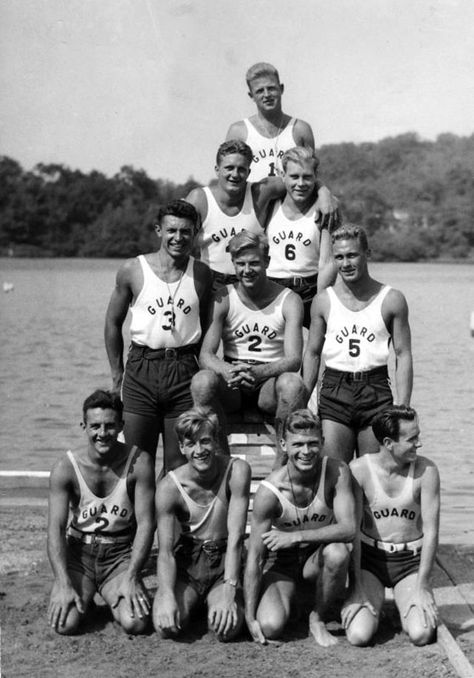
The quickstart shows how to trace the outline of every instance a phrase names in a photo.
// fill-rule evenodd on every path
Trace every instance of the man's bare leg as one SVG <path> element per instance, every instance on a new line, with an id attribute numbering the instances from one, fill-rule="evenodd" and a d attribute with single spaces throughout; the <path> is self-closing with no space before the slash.
<path id="1" fill-rule="evenodd" d="M 326 647 L 338 644 L 338 639 L 327 630 L 325 622 L 326 613 L 333 602 L 338 592 L 344 587 L 349 559 L 349 550 L 345 544 L 337 543 L 326 545 L 320 555 L 320 569 L 316 587 L 316 600 L 314 608 L 309 617 L 309 629 L 317 644 Z"/>

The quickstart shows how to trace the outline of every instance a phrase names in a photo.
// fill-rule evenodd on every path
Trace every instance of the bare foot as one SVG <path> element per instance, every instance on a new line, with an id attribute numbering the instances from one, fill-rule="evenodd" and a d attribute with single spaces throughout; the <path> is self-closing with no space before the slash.
<path id="1" fill-rule="evenodd" d="M 309 617 L 309 629 L 315 640 L 320 646 L 327 647 L 335 645 L 338 643 L 338 639 L 331 634 L 330 634 L 325 625 L 319 618 L 319 617 L 313 610 Z"/>

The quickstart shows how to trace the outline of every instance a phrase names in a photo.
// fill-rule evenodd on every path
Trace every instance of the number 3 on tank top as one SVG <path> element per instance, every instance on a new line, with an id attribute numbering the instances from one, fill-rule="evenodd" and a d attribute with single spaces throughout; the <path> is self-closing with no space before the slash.
<path id="1" fill-rule="evenodd" d="M 350 340 L 349 338 L 349 355 L 352 357 L 358 357 L 360 354 L 360 339 L 351 338 Z"/>
<path id="2" fill-rule="evenodd" d="M 262 338 L 257 335 L 253 335 L 248 338 L 249 343 L 248 348 L 249 351 L 259 352 L 263 349 L 259 348 L 259 346 L 262 342 Z"/>
<path id="3" fill-rule="evenodd" d="M 162 325 L 162 329 L 168 331 L 173 331 L 175 327 L 176 318 L 175 313 L 173 308 L 170 310 L 168 310 L 163 313 L 163 318 L 167 317 L 168 319 L 169 317 L 168 323 L 170 324 L 164 324 Z"/>

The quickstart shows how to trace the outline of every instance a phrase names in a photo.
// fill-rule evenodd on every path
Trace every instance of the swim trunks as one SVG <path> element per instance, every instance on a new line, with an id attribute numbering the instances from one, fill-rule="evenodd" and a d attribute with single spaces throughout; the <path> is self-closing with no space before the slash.
<path id="1" fill-rule="evenodd" d="M 197 358 L 198 349 L 196 344 L 177 348 L 155 349 L 137 345 L 132 343 L 128 357 L 124 377 L 122 391 L 122 397 L 124 404 L 124 411 L 152 418 L 158 417 L 173 418 L 191 408 L 193 404 L 190 389 L 191 379 L 199 369 Z"/>
<path id="2" fill-rule="evenodd" d="M 326 419 L 338 422 L 356 430 L 360 430 L 369 426 L 374 416 L 385 407 L 394 404 L 386 366 L 382 366 L 366 372 L 345 372 L 326 367 L 323 378 L 319 396 L 319 415 L 322 420 Z"/>
<path id="3" fill-rule="evenodd" d="M 224 579 L 225 559 L 227 544 L 227 539 L 211 540 L 200 540 L 183 534 L 176 545 L 174 553 L 176 562 L 178 578 L 185 581 L 195 589 L 199 596 L 205 596 L 217 585 L 223 583 Z"/>
<path id="4" fill-rule="evenodd" d="M 410 574 L 418 572 L 420 565 L 420 552 L 415 554 L 410 550 L 400 551 L 393 553 L 389 553 L 377 548 L 361 542 L 361 569 L 365 570 L 371 573 L 387 588 L 392 588 L 398 583 Z"/>
<path id="5" fill-rule="evenodd" d="M 306 563 L 311 556 L 316 553 L 319 548 L 320 544 L 309 544 L 309 545 L 280 549 L 277 551 L 269 551 L 264 565 L 264 574 L 273 573 L 299 583 L 303 582 L 303 570 Z"/>
<path id="6" fill-rule="evenodd" d="M 317 292 L 317 286 L 318 274 L 307 277 L 301 277 L 295 276 L 287 278 L 277 278 L 269 277 L 269 279 L 290 289 L 300 296 L 303 302 L 304 313 L 303 320 L 303 326 L 309 329 L 311 321 L 311 309 L 312 301 Z"/>
<path id="7" fill-rule="evenodd" d="M 87 577 L 94 585 L 99 594 L 105 584 L 127 569 L 130 561 L 132 548 L 131 542 L 103 543 L 99 541 L 88 543 L 68 535 L 67 540 L 67 566 L 69 571 L 73 571 Z"/>

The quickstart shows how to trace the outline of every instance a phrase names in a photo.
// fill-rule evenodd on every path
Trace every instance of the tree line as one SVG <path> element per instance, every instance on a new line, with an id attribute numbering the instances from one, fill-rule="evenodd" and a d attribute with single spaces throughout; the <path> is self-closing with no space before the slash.
<path id="1" fill-rule="evenodd" d="M 382 260 L 415 261 L 426 259 L 471 257 L 474 250 L 474 136 L 462 137 L 443 133 L 434 141 L 423 140 L 414 132 L 372 143 L 343 143 L 322 146 L 318 152 L 321 178 L 339 199 L 344 220 L 363 225 L 367 229 L 375 259 Z M 16 160 L 2 155 L 0 159 L 0 256 L 128 257 L 157 247 L 152 225 L 159 206 L 175 198 L 184 198 L 198 183 L 191 177 L 183 185 L 164 179 L 152 179 L 141 169 L 125 166 L 111 178 L 96 170 L 86 174 L 59 164 L 40 164 L 26 172 Z"/>

